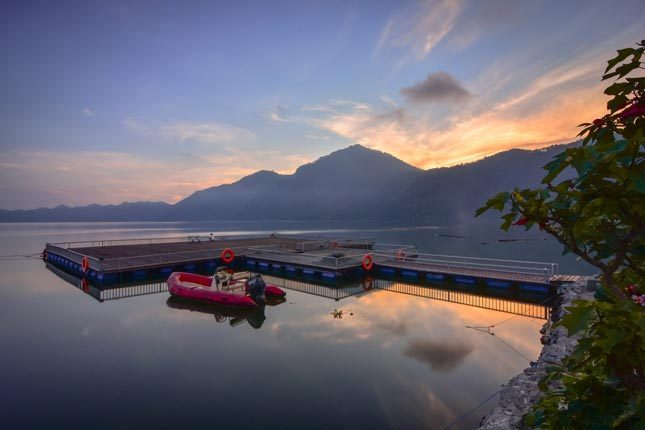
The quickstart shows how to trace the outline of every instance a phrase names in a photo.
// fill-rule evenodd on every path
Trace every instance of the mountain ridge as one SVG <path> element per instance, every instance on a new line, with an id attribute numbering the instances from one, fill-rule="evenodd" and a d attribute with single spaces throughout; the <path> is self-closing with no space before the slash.
<path id="1" fill-rule="evenodd" d="M 536 150 L 512 149 L 489 156 L 477 161 L 454 166 L 421 170 L 385 152 L 373 150 L 360 145 L 353 145 L 333 152 L 301 166 L 293 174 L 280 174 L 270 170 L 260 170 L 231 183 L 206 188 L 195 192 L 174 204 L 162 202 L 125 202 L 115 205 L 60 206 L 25 210 L 0 210 L 0 222 L 87 221 L 156 221 L 289 219 L 298 220 L 394 220 L 438 223 L 457 218 L 472 221 L 474 211 L 489 196 L 501 190 L 537 186 L 544 173 L 542 167 L 556 154 L 574 142 Z"/>

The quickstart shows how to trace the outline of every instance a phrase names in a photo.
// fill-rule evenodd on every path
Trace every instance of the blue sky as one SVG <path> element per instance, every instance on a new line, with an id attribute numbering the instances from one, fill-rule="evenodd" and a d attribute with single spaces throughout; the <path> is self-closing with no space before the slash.
<path id="1" fill-rule="evenodd" d="M 418 2 L 336 1 L 259 2 L 115 1 L 46 2 L 18 1 L 5 3 L 0 20 L 0 50 L 3 60 L 0 76 L 0 208 L 16 208 L 148 200 L 174 202 L 199 189 L 231 181 L 262 168 L 290 174 L 297 166 L 354 143 L 389 152 L 418 167 L 427 168 L 470 162 L 508 148 L 537 148 L 575 139 L 577 124 L 603 114 L 604 106 L 600 76 L 613 51 L 645 38 L 645 9 L 640 1 L 480 1 L 450 0 Z"/>

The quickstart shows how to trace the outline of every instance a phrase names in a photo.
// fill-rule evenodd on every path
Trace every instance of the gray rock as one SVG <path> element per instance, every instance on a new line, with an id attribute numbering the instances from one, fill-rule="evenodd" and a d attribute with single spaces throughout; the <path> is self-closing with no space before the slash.
<path id="1" fill-rule="evenodd" d="M 559 298 L 551 314 L 551 320 L 545 323 L 541 331 L 543 335 L 541 339 L 544 346 L 537 362 L 531 362 L 531 366 L 502 386 L 497 404 L 490 414 L 482 420 L 479 430 L 502 430 L 525 429 L 523 418 L 532 408 L 535 403 L 541 398 L 542 394 L 537 385 L 539 381 L 546 373 L 545 367 L 560 364 L 563 358 L 572 352 L 581 335 L 569 337 L 564 327 L 553 328 L 553 324 L 561 319 L 567 312 L 565 308 L 572 305 L 576 299 L 593 300 L 593 290 L 588 287 L 588 282 L 592 277 L 581 277 L 576 283 L 561 287 L 558 292 Z"/>

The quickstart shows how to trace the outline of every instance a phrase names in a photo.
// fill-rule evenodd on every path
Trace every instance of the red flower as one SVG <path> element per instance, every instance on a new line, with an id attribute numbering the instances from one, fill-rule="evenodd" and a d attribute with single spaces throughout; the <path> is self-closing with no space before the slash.
<path id="1" fill-rule="evenodd" d="M 645 115 L 645 106 L 641 106 L 634 104 L 633 104 L 620 113 L 620 118 L 625 118 L 634 117 L 636 116 Z"/>
<path id="2" fill-rule="evenodd" d="M 514 223 L 513 224 L 513 225 L 520 226 L 527 224 L 528 220 L 526 217 L 522 217 Z"/>
<path id="3" fill-rule="evenodd" d="M 645 306 L 645 295 L 634 295 L 630 298 L 637 304 L 641 306 Z"/>

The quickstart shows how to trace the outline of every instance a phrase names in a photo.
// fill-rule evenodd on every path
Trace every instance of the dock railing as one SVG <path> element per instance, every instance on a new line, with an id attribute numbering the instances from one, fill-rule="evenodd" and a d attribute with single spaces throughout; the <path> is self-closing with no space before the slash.
<path id="1" fill-rule="evenodd" d="M 337 237 L 324 237 L 322 238 L 317 238 L 301 242 L 296 245 L 296 249 L 301 252 L 323 249 L 337 248 L 358 249 L 371 250 L 375 245 L 375 238 L 371 237 L 365 238 L 356 238 L 352 239 Z"/>
<path id="2" fill-rule="evenodd" d="M 394 256 L 398 254 L 402 254 L 410 256 L 414 256 L 418 254 L 416 246 L 412 245 L 392 244 L 387 244 L 379 243 L 374 245 L 374 253 L 381 255 L 385 254 Z"/>
<path id="3" fill-rule="evenodd" d="M 218 241 L 238 239 L 261 238 L 271 237 L 276 238 L 284 238 L 301 239 L 297 246 L 303 251 L 333 247 L 333 246 L 363 249 L 371 249 L 375 242 L 374 237 L 360 238 L 354 238 L 350 239 L 336 236 L 324 236 L 280 234 L 273 233 L 268 235 L 254 234 L 243 234 L 211 235 L 197 234 L 180 236 L 149 238 L 115 239 L 98 240 L 90 241 L 75 241 L 51 243 L 63 249 L 100 247 L 130 245 L 141 245 L 171 243 L 194 242 L 212 243 L 217 244 Z"/>
<path id="4" fill-rule="evenodd" d="M 47 243 L 45 249 L 45 251 L 54 253 L 71 261 L 75 262 L 80 265 L 84 259 L 82 258 L 87 258 L 90 269 L 97 271 L 101 271 L 101 261 L 94 257 L 86 256 L 68 248 L 62 248 L 58 247 L 58 244 L 51 244 Z"/>
<path id="5" fill-rule="evenodd" d="M 449 273 L 451 269 L 465 269 L 477 272 L 495 272 L 539 276 L 547 283 L 558 271 L 558 264 L 554 263 L 485 258 L 417 253 L 415 248 L 413 255 L 408 253 L 403 248 L 387 253 L 378 252 L 374 254 L 375 261 L 380 264 L 420 268 L 430 271 L 435 270 Z"/>
<path id="6" fill-rule="evenodd" d="M 364 254 L 360 253 L 353 255 L 343 255 L 338 257 L 325 255 L 318 255 L 309 253 L 286 251 L 280 250 L 274 247 L 248 247 L 245 255 L 248 258 L 256 257 L 265 260 L 270 260 L 286 264 L 302 265 L 319 267 L 332 270 L 354 267 L 361 263 Z M 343 248 L 339 248 L 339 254 L 343 254 Z"/>
<path id="7" fill-rule="evenodd" d="M 329 270 L 343 269 L 360 266 L 366 254 L 371 255 L 375 263 L 404 269 L 484 277 L 497 274 L 506 274 L 517 280 L 547 282 L 558 273 L 558 264 L 552 263 L 419 253 L 416 247 L 411 245 L 383 244 L 375 243 L 373 238 L 350 239 L 317 236 L 311 240 L 297 236 L 290 236 L 303 240 L 296 243 L 296 249 L 288 249 L 279 244 L 253 246 L 245 245 L 231 248 L 237 256 L 256 257 L 287 265 L 291 264 L 318 267 Z M 220 259 L 222 251 L 228 247 L 218 243 L 222 236 L 206 237 L 205 241 L 213 243 L 209 249 L 203 249 L 145 255 L 99 259 L 88 256 L 90 269 L 108 272 Z M 82 248 L 93 247 L 163 243 L 194 241 L 196 236 L 69 242 L 47 244 L 47 249 L 52 251 L 80 264 L 83 259 Z M 322 249 L 326 252 L 316 253 Z"/>
<path id="8" fill-rule="evenodd" d="M 104 259 L 100 261 L 102 267 L 104 271 L 117 271 L 128 270 L 134 268 L 144 268 L 195 262 L 218 259 L 225 249 L 232 249 L 237 256 L 245 253 L 247 247 L 235 247 L 231 248 L 219 248 L 191 251 L 177 252 L 147 255 L 128 257 L 120 257 Z"/>
<path id="9" fill-rule="evenodd" d="M 111 239 L 105 240 L 85 241 L 63 242 L 52 243 L 51 244 L 64 249 L 79 248 L 104 247 L 107 246 L 136 245 L 166 243 L 187 242 L 189 241 L 188 236 L 183 236 L 181 237 L 151 238 L 147 238 L 143 239 L 139 238 L 127 239 Z"/>

